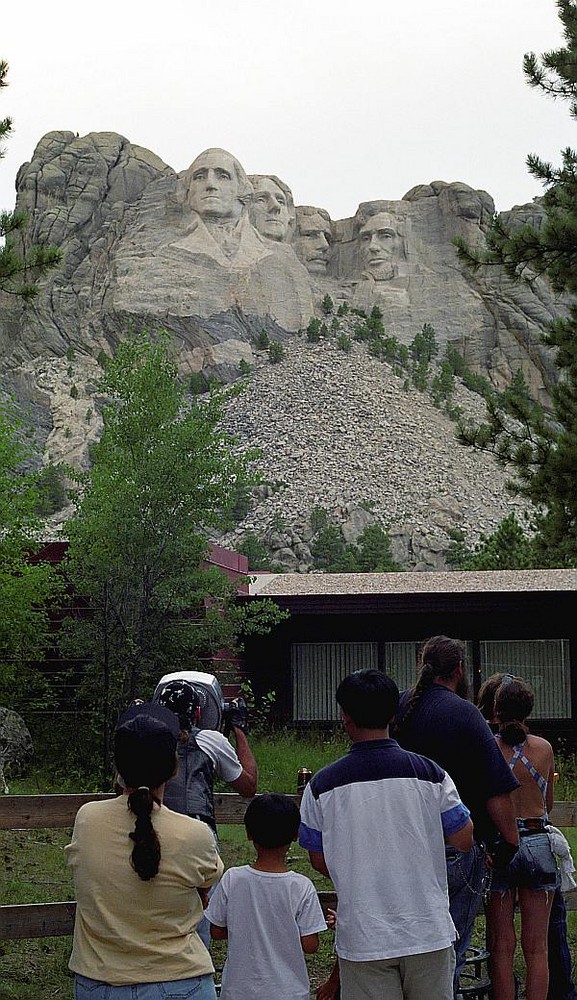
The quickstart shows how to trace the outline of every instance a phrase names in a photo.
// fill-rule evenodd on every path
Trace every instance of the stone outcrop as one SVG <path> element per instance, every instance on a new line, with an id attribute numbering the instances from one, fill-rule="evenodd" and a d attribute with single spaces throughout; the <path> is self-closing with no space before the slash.
<path id="1" fill-rule="evenodd" d="M 5 780 L 11 775 L 15 775 L 23 772 L 32 757 L 33 751 L 32 739 L 24 720 L 15 712 L 6 708 L 0 707 L 0 793 L 9 791 Z"/>
<path id="2" fill-rule="evenodd" d="M 30 162 L 19 170 L 17 207 L 30 217 L 25 242 L 43 240 L 58 244 L 64 251 L 64 266 L 47 279 L 39 298 L 25 306 L 3 299 L 0 355 L 4 369 L 33 358 L 65 354 L 68 347 L 96 356 L 110 351 L 129 326 L 164 327 L 175 335 L 183 372 L 205 370 L 222 379 L 234 378 L 239 360 L 251 361 L 255 337 L 263 327 L 282 342 L 305 325 L 327 293 L 337 302 L 368 310 L 375 304 L 382 310 L 387 331 L 407 344 L 424 322 L 434 325 L 440 345 L 453 341 L 473 369 L 488 372 L 497 385 L 504 385 L 519 366 L 534 392 L 544 400 L 554 375 L 550 357 L 538 337 L 559 308 L 542 280 L 530 286 L 514 284 L 493 268 L 472 275 L 457 262 L 451 239 L 460 234 L 472 245 L 479 243 L 495 208 L 490 195 L 461 183 L 435 182 L 414 187 L 402 200 L 362 202 L 353 218 L 334 222 L 323 208 L 294 205 L 289 185 L 273 175 L 247 175 L 238 160 L 225 150 L 205 150 L 179 175 L 150 152 L 113 133 L 94 133 L 81 138 L 69 132 L 51 132 L 40 141 Z M 540 221 L 539 205 L 512 209 L 509 222 Z"/>
<path id="3" fill-rule="evenodd" d="M 25 302 L 0 294 L 0 360 L 3 390 L 28 405 L 42 460 L 87 467 L 90 444 L 99 437 L 101 401 L 96 392 L 100 364 L 129 329 L 167 329 L 173 336 L 182 375 L 200 372 L 226 381 L 237 378 L 241 361 L 256 369 L 246 392 L 230 405 L 229 422 L 242 441 L 262 446 L 267 486 L 232 541 L 253 530 L 267 533 L 275 559 L 288 569 L 310 570 L 310 511 L 316 504 L 327 508 L 342 526 L 345 537 L 353 541 L 371 516 L 389 526 L 395 555 L 402 563 L 424 569 L 443 567 L 449 530 L 459 527 L 473 539 L 490 530 L 516 505 L 503 494 L 503 474 L 485 459 L 455 445 L 452 424 L 416 390 L 404 391 L 401 379 L 355 344 L 349 355 L 326 343 L 316 348 L 303 344 L 302 331 L 328 298 L 351 311 L 380 307 L 386 332 L 407 346 L 425 322 L 434 326 L 439 347 L 454 344 L 471 370 L 483 373 L 500 389 L 521 368 L 533 393 L 544 403 L 556 375 L 551 357 L 539 338 L 547 325 L 564 307 L 540 278 L 530 285 L 513 283 L 494 267 L 472 273 L 458 263 L 452 240 L 461 235 L 471 246 L 480 244 L 495 208 L 491 196 L 461 183 L 434 182 L 416 186 L 401 199 L 361 202 L 353 218 L 334 221 L 323 207 L 295 206 L 289 184 L 272 174 L 247 174 L 237 159 L 223 149 L 204 150 L 179 175 L 155 155 L 112 132 L 80 137 L 70 132 L 51 132 L 40 141 L 31 160 L 19 170 L 17 207 L 29 217 L 22 247 L 38 241 L 57 243 L 64 252 L 63 266 L 46 277 L 35 300 Z M 257 352 L 261 332 L 284 345 L 288 358 L 272 367 Z M 504 216 L 509 225 L 540 224 L 543 209 L 536 203 L 514 208 Z M 479 405 L 466 394 L 466 408 Z"/>

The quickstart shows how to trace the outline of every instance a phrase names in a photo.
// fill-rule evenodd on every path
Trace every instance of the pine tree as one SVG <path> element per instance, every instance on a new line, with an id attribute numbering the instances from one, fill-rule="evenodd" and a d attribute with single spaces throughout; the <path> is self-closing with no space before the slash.
<path id="1" fill-rule="evenodd" d="M 538 564 L 544 566 L 577 566 L 577 343 L 577 306 L 571 304 L 567 317 L 554 320 L 542 339 L 554 349 L 559 379 L 552 392 L 552 412 L 545 412 L 514 384 L 509 392 L 488 403 L 488 422 L 471 435 L 468 442 L 493 449 L 501 460 L 514 469 L 516 490 L 529 500 L 535 511 L 535 548 Z M 562 152 L 561 166 L 555 167 L 532 153 L 527 160 L 529 171 L 544 184 L 545 192 L 542 201 L 546 216 L 541 227 L 526 225 L 510 230 L 499 217 L 495 217 L 487 234 L 485 251 L 474 251 L 458 238 L 456 242 L 459 258 L 474 270 L 486 265 L 499 265 L 514 279 L 532 281 L 538 276 L 545 276 L 557 292 L 572 296 L 577 293 L 577 153 L 569 147 Z M 570 116 L 577 119 L 577 0 L 556 0 L 563 29 L 565 45 L 538 57 L 533 52 L 524 57 L 524 71 L 529 84 L 551 96 L 568 101 Z"/>
<path id="2" fill-rule="evenodd" d="M 21 238 L 25 228 L 27 219 L 25 213 L 1 211 L 0 216 L 0 290 L 26 298 L 33 297 L 37 292 L 37 282 L 46 272 L 57 265 L 61 259 L 61 251 L 54 246 L 26 245 Z M 4 141 L 11 134 L 13 126 L 12 119 L 7 117 L 0 121 L 0 159 L 4 154 Z M 7 76 L 9 63 L 0 59 L 0 90 L 8 86 Z"/>

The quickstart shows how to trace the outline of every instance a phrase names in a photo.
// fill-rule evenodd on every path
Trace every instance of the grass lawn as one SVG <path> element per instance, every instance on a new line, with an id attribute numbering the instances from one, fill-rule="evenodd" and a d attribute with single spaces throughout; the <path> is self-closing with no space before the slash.
<path id="1" fill-rule="evenodd" d="M 70 831 L 38 830 L 20 832 L 0 831 L 1 866 L 3 874 L 0 886 L 0 903 L 25 903 L 73 899 L 73 891 L 64 856 L 64 846 L 69 840 Z M 70 937 L 0 942 L 0 1000 L 72 1000 L 72 979 L 67 967 L 70 950 Z M 308 766 L 313 772 L 342 754 L 348 744 L 341 738 L 311 739 L 289 734 L 252 741 L 260 772 L 259 790 L 295 792 L 297 770 Z M 250 862 L 255 855 L 242 826 L 221 826 L 219 832 L 222 857 L 227 867 Z M 327 932 L 321 936 L 321 947 L 316 955 L 307 957 L 312 987 L 316 987 L 328 974 L 333 963 L 332 932 Z M 16 794 L 80 790 L 71 788 L 39 771 L 28 779 L 12 783 L 10 791 Z M 555 796 L 560 799 L 577 800 L 576 761 L 574 757 L 557 763 L 560 776 Z M 291 866 L 310 877 L 318 889 L 331 888 L 331 884 L 311 869 L 306 853 L 295 843 L 288 854 Z M 577 911 L 568 914 L 570 944 L 573 954 L 577 953 Z M 224 958 L 225 944 L 214 945 L 214 964 L 221 965 Z M 577 858 L 577 827 L 565 831 Z M 484 944 L 484 919 L 479 917 L 476 935 L 477 943 Z M 521 977 L 523 968 L 520 955 L 516 964 Z"/>

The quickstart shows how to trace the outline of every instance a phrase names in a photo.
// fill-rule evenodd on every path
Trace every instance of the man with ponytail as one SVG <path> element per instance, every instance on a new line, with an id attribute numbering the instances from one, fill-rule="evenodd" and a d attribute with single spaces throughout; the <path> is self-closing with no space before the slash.
<path id="1" fill-rule="evenodd" d="M 78 810 L 71 843 L 65 848 L 74 877 L 77 902 L 73 947 L 69 965 L 75 975 L 74 1000 L 160 1000 L 194 995 L 195 1000 L 215 1000 L 212 959 L 195 930 L 203 914 L 198 889 L 206 889 L 219 879 L 224 869 L 210 828 L 198 820 L 171 811 L 162 804 L 165 784 L 174 773 L 179 725 L 177 717 L 164 706 L 143 703 L 131 706 L 120 719 L 115 735 L 114 759 L 125 791 L 112 800 L 89 802 Z"/>
<path id="2" fill-rule="evenodd" d="M 422 646 L 417 684 L 402 695 L 394 735 L 402 747 L 431 758 L 450 774 L 465 805 L 469 808 L 473 822 L 475 842 L 471 851 L 464 856 L 448 846 L 446 850 L 450 911 L 459 936 L 455 944 L 456 960 L 454 990 L 457 997 L 459 977 L 471 939 L 475 917 L 480 907 L 486 885 L 487 855 L 491 856 L 491 863 L 498 867 L 508 863 L 517 851 L 519 840 L 511 793 L 519 784 L 504 761 L 487 723 L 477 708 L 468 700 L 469 688 L 466 670 L 464 645 L 458 640 L 442 635 L 431 638 Z"/>

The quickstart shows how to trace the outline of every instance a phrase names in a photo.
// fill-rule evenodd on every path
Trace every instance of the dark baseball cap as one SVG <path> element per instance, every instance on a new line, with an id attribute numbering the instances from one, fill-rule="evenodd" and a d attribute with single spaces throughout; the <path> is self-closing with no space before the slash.
<path id="1" fill-rule="evenodd" d="M 164 725 L 174 737 L 178 738 L 180 727 L 178 717 L 173 711 L 162 705 L 155 702 L 143 702 L 139 704 L 133 704 L 120 716 L 117 726 L 117 730 L 131 722 L 135 722 L 131 729 L 145 734 L 148 726 L 151 732 L 157 732 L 160 724 Z"/>
<path id="2" fill-rule="evenodd" d="M 168 709 L 155 703 L 143 703 L 130 706 L 119 719 L 114 738 L 114 753 L 116 766 L 126 785 L 130 787 L 147 786 L 151 788 L 157 787 L 170 778 L 174 772 L 177 741 L 180 730 L 178 717 Z"/>

